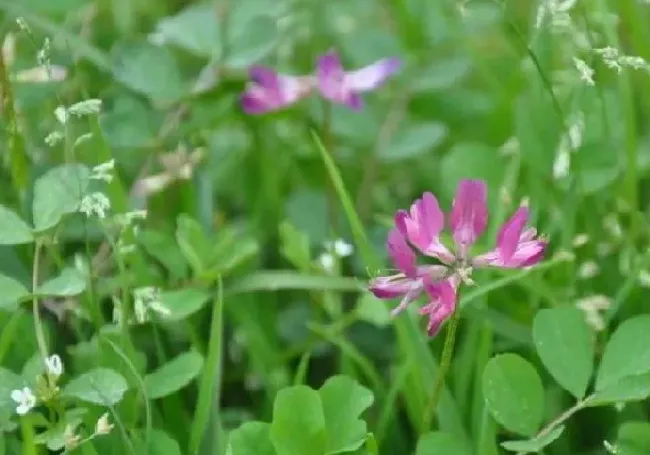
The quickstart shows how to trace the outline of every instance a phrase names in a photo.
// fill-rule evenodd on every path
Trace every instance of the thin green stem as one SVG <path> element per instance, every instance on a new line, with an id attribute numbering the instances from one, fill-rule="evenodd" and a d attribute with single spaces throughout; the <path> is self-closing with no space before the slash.
<path id="1" fill-rule="evenodd" d="M 547 435 L 556 428 L 567 420 L 577 412 L 585 407 L 594 396 L 595 395 L 591 395 L 577 402 L 575 405 L 568 409 L 559 416 L 544 427 L 533 439 L 538 439 L 542 438 Z M 522 455 L 526 452 L 520 452 L 516 455 Z"/>
<path id="2" fill-rule="evenodd" d="M 216 408 L 215 414 L 217 418 L 215 425 L 219 438 L 223 435 L 219 418 L 219 408 L 222 376 L 223 326 L 223 285 L 220 275 L 217 279 L 217 295 L 214 300 L 210 332 L 210 341 L 206 361 L 200 381 L 199 389 L 193 422 L 190 435 L 188 454 L 193 455 L 198 454 L 210 416 L 210 411 Z"/>
<path id="3" fill-rule="evenodd" d="M 37 446 L 35 442 L 35 433 L 33 424 L 32 419 L 30 415 L 27 415 L 20 418 L 20 423 L 21 433 L 23 441 L 23 455 L 38 455 L 38 450 Z"/>
<path id="4" fill-rule="evenodd" d="M 32 307 L 35 333 L 38 346 L 43 362 L 48 356 L 48 350 L 46 341 L 40 316 L 37 292 L 39 279 L 39 272 L 40 256 L 43 246 L 41 241 L 37 240 L 35 244 L 32 275 Z"/>
<path id="5" fill-rule="evenodd" d="M 433 386 L 433 390 L 425 409 L 420 433 L 424 434 L 428 432 L 444 386 L 444 379 L 450 367 L 454 348 L 459 319 L 460 310 L 456 307 L 449 322 L 437 376 Z"/>

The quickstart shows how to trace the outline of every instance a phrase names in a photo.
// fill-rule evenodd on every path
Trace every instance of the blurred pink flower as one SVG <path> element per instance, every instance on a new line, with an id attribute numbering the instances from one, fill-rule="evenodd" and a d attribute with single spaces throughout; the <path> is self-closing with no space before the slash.
<path id="1" fill-rule="evenodd" d="M 382 59 L 365 67 L 349 72 L 344 71 L 340 58 L 335 51 L 331 51 L 318 58 L 316 74 L 298 76 L 279 73 L 269 68 L 261 66 L 254 66 L 249 71 L 249 75 L 252 81 L 241 96 L 241 101 L 244 111 L 249 114 L 260 114 L 281 109 L 290 105 L 311 94 L 317 88 L 324 98 L 336 103 L 343 104 L 355 110 L 361 109 L 363 105 L 360 93 L 373 90 L 379 87 L 393 74 L 400 68 L 400 61 L 396 58 L 390 58 Z"/>
<path id="2" fill-rule="evenodd" d="M 455 310 L 457 290 L 461 282 L 471 283 L 470 276 L 473 268 L 488 266 L 507 268 L 522 268 L 537 264 L 543 257 L 547 244 L 546 240 L 538 237 L 535 228 L 525 228 L 529 214 L 527 207 L 520 207 L 510 219 L 504 223 L 498 234 L 495 249 L 474 257 L 470 250 L 487 227 L 487 187 L 482 180 L 462 180 L 459 184 L 452 206 L 450 225 L 455 248 L 451 249 L 442 244 L 439 237 L 445 226 L 444 215 L 434 195 L 428 192 L 413 203 L 409 211 L 399 210 L 395 216 L 395 228 L 389 233 L 387 245 L 392 261 L 401 273 L 393 276 L 373 278 L 368 287 L 376 297 L 385 299 L 403 296 L 402 302 L 392 311 L 396 314 L 405 309 L 409 303 L 426 291 L 430 302 L 420 309 L 420 314 L 429 316 L 428 333 L 432 336 L 436 334 L 443 323 Z M 436 258 L 443 265 L 415 267 L 416 257 L 409 243 L 426 256 Z"/>

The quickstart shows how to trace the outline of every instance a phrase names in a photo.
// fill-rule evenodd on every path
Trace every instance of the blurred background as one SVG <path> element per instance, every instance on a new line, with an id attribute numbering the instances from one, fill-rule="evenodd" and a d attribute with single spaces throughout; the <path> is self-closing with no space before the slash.
<path id="1" fill-rule="evenodd" d="M 147 209 L 123 269 L 111 260 L 101 227 L 79 214 L 64 224 L 41 269 L 48 271 L 79 260 L 93 266 L 93 296 L 42 302 L 50 344 L 63 356 L 70 375 L 99 364 L 129 372 L 117 355 L 96 342 L 100 332 L 110 336 L 114 294 L 121 288 L 156 287 L 170 312 L 130 328 L 136 350 L 128 354 L 139 372 L 149 371 L 189 349 L 206 356 L 217 335 L 209 330 L 217 293 L 224 292 L 222 359 L 211 359 L 215 387 L 202 453 L 222 453 L 226 433 L 249 419 L 269 420 L 276 392 L 300 379 L 317 388 L 332 374 L 349 374 L 374 392 L 375 404 L 366 417 L 384 454 L 412 453 L 416 445 L 418 424 L 433 378 L 443 337 L 428 341 L 418 314 L 405 315 L 401 330 L 389 316 L 390 307 L 362 291 L 379 267 L 364 260 L 311 132 L 323 135 L 324 103 L 314 95 L 285 110 L 261 116 L 246 116 L 238 105 L 250 65 L 263 64 L 289 74 L 310 74 L 319 55 L 336 48 L 349 70 L 385 57 L 400 57 L 404 68 L 381 89 L 364 95 L 365 108 L 358 112 L 331 105 L 330 154 L 378 258 L 385 260 L 384 240 L 395 210 L 406 207 L 424 191 L 434 191 L 447 211 L 460 178 L 483 178 L 489 185 L 490 227 L 480 246 L 491 248 L 500 223 L 524 201 L 531 207 L 532 223 L 551 240 L 547 261 L 536 271 L 476 271 L 476 286 L 467 290 L 456 354 L 439 416 L 440 428 L 467 440 L 478 454 L 496 454 L 503 435 L 486 415 L 480 388 L 482 367 L 495 352 L 518 352 L 535 362 L 529 326 L 536 311 L 542 307 L 578 306 L 601 339 L 623 318 L 648 311 L 646 295 L 650 280 L 650 258 L 647 254 L 650 86 L 645 58 L 650 55 L 650 5 L 638 0 L 218 0 L 211 2 L 170 0 L 0 0 L 2 118 L 0 203 L 28 216 L 34 179 L 58 164 L 76 162 L 94 166 L 114 158 L 116 169 L 109 196 L 115 212 Z M 602 439 L 615 437 L 620 414 L 609 408 L 582 411 L 548 454 L 603 454 Z M 154 427 L 186 448 L 199 385 L 193 381 L 188 387 L 152 402 Z M 0 360 L 17 372 L 36 352 L 28 309 L 0 312 Z M 102 100 L 99 122 L 71 123 L 71 136 L 94 133 L 71 148 L 66 140 L 50 146 L 44 140 L 60 127 L 54 109 L 93 97 Z M 25 247 L 1 247 L 0 272 L 28 284 L 32 279 L 32 249 Z M 544 378 L 547 393 L 547 419 L 570 406 L 570 396 Z M 98 444 L 99 453 L 123 453 L 112 435 Z M 625 409 L 638 419 L 648 418 L 647 404 Z M 138 416 L 123 410 L 126 426 L 138 427 Z"/>

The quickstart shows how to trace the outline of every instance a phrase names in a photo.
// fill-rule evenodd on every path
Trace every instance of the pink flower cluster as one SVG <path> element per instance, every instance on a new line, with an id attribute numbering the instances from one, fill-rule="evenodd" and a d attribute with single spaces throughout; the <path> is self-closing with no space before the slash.
<path id="1" fill-rule="evenodd" d="M 409 211 L 399 210 L 394 219 L 395 228 L 390 231 L 387 241 L 388 252 L 399 273 L 391 276 L 382 276 L 371 280 L 369 288 L 378 298 L 389 299 L 401 297 L 401 302 L 393 311 L 393 315 L 398 314 L 423 293 L 428 295 L 429 302 L 418 311 L 429 318 L 427 331 L 430 336 L 436 335 L 442 325 L 454 312 L 457 302 L 457 290 L 462 281 L 468 282 L 472 270 L 479 267 L 492 266 L 504 268 L 524 268 L 538 263 L 543 257 L 548 242 L 537 236 L 536 228 L 526 228 L 529 212 L 526 207 L 520 207 L 499 231 L 495 248 L 477 256 L 471 256 L 471 248 L 486 229 L 488 217 L 486 184 L 479 180 L 462 180 L 458 186 L 450 216 L 450 225 L 455 247 L 452 251 L 441 242 L 439 237 L 445 226 L 445 217 L 435 196 L 428 192 L 414 202 Z M 438 259 L 439 265 L 417 265 L 417 258 L 412 246 L 426 256 Z"/>
<path id="2" fill-rule="evenodd" d="M 280 109 L 295 103 L 310 94 L 317 89 L 324 98 L 336 103 L 346 105 L 352 109 L 359 110 L 364 106 L 360 93 L 373 90 L 383 84 L 385 80 L 399 69 L 400 63 L 397 58 L 388 58 L 380 60 L 370 65 L 354 71 L 345 72 L 337 52 L 331 51 L 319 58 L 315 75 L 308 75 L 296 76 L 278 73 L 270 68 L 259 66 L 252 67 L 249 72 L 252 82 L 241 96 L 241 101 L 244 111 L 249 114 L 260 114 Z"/>

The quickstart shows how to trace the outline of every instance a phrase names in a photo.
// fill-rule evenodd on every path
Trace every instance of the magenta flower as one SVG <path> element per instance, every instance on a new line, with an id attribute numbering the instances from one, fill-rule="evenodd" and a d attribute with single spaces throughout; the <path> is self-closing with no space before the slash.
<path id="1" fill-rule="evenodd" d="M 400 304 L 393 310 L 393 315 L 401 312 L 425 291 L 430 301 L 420 309 L 420 314 L 429 316 L 428 335 L 435 335 L 443 323 L 455 311 L 457 290 L 461 282 L 471 283 L 471 273 L 474 268 L 488 266 L 507 268 L 521 268 L 531 266 L 539 262 L 543 256 L 548 241 L 538 237 L 535 228 L 525 228 L 529 213 L 527 207 L 522 207 L 500 228 L 495 249 L 474 257 L 470 250 L 487 227 L 487 190 L 484 182 L 476 180 L 462 180 L 458 186 L 450 217 L 451 232 L 455 247 L 450 249 L 440 242 L 440 235 L 445 225 L 444 215 L 434 195 L 428 192 L 414 202 L 409 212 L 400 209 L 395 216 L 395 228 L 388 236 L 387 247 L 392 260 L 401 273 L 393 276 L 374 278 L 368 286 L 375 296 L 383 299 L 402 297 Z M 442 264 L 416 267 L 416 256 L 409 243 L 424 255 L 438 260 Z"/>
<path id="2" fill-rule="evenodd" d="M 360 93 L 373 90 L 380 86 L 394 73 L 399 69 L 400 63 L 397 58 L 389 58 L 380 60 L 363 68 L 348 72 L 344 71 L 338 54 L 332 50 L 325 55 L 318 58 L 316 74 L 299 76 L 278 73 L 271 69 L 261 66 L 254 66 L 249 71 L 251 82 L 240 98 L 244 112 L 251 114 L 260 114 L 281 109 L 290 105 L 311 94 L 314 89 L 318 89 L 324 98 L 337 103 L 346 105 L 352 109 L 359 110 L 363 104 Z"/>
<path id="3" fill-rule="evenodd" d="M 359 110 L 364 106 L 359 93 L 373 90 L 379 87 L 393 74 L 400 68 L 400 61 L 396 58 L 385 58 L 360 69 L 348 72 L 344 71 L 340 58 L 335 51 L 331 51 L 318 59 L 317 79 L 321 95 L 332 102 L 346 105 L 352 109 Z"/>

